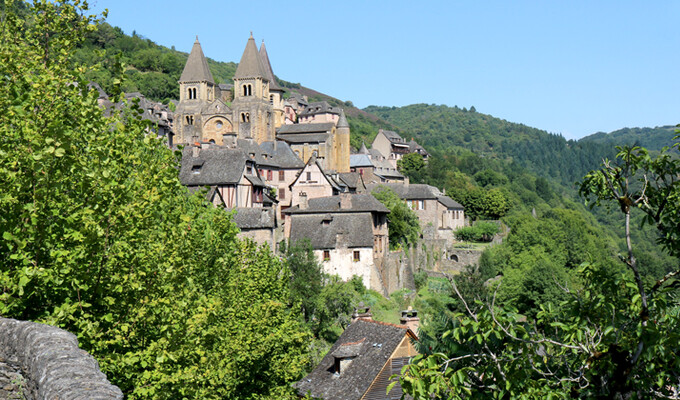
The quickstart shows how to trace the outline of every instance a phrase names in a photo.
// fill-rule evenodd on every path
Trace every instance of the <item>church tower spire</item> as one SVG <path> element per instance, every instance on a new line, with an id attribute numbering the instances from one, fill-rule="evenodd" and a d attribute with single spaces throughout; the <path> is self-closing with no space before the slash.
<path id="1" fill-rule="evenodd" d="M 275 124 L 276 120 L 270 90 L 271 80 L 251 32 L 239 64 L 233 78 L 234 82 L 234 99 L 232 106 L 234 113 L 234 120 L 238 122 L 238 138 L 253 138 L 259 143 L 274 140 Z"/>

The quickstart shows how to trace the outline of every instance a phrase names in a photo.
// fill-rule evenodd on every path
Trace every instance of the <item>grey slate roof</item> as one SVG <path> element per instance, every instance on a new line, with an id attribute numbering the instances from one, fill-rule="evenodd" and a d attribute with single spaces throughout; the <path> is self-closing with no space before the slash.
<path id="1" fill-rule="evenodd" d="M 278 140 L 275 142 L 271 141 L 267 142 L 263 142 L 260 146 L 263 152 L 267 154 L 268 158 L 264 160 L 263 165 L 270 165 L 285 169 L 295 169 L 304 167 L 304 163 L 292 150 L 287 142 Z"/>
<path id="2" fill-rule="evenodd" d="M 234 223 L 241 229 L 273 229 L 275 226 L 274 208 L 266 207 L 256 208 L 242 207 L 234 208 L 235 212 L 233 218 Z"/>
<path id="3" fill-rule="evenodd" d="M 331 106 L 327 101 L 323 101 L 319 102 L 313 102 L 308 104 L 299 116 L 308 116 L 312 115 L 328 113 L 333 114 L 338 114 L 338 115 L 342 112 L 342 108 Z"/>
<path id="4" fill-rule="evenodd" d="M 464 210 L 464 207 L 460 204 L 454 200 L 448 197 L 449 196 L 442 195 L 437 198 L 438 201 L 442 204 L 448 209 L 457 210 Z"/>
<path id="5" fill-rule="evenodd" d="M 331 131 L 335 124 L 331 122 L 327 123 L 305 123 L 297 124 L 283 125 L 277 130 L 277 134 L 290 134 L 313 133 L 327 133 Z"/>
<path id="6" fill-rule="evenodd" d="M 356 172 L 349 172 L 347 173 L 338 173 L 338 179 L 342 181 L 346 186 L 352 189 L 356 189 L 362 187 L 366 188 L 363 183 L 362 178 L 360 174 Z"/>
<path id="7" fill-rule="evenodd" d="M 340 128 L 349 127 L 349 125 L 344 112 L 341 108 L 339 119 L 337 123 L 337 127 Z"/>
<path id="8" fill-rule="evenodd" d="M 371 194 L 354 194 L 348 195 L 351 201 L 351 207 L 347 208 L 341 208 L 341 196 L 331 196 L 308 199 L 308 205 L 306 209 L 301 209 L 297 206 L 291 207 L 283 211 L 283 213 L 294 214 L 334 213 L 350 213 L 367 212 L 390 213 L 389 209 L 385 206 Z"/>
<path id="9" fill-rule="evenodd" d="M 409 149 L 411 153 L 416 152 L 422 155 L 429 155 L 429 153 L 420 145 L 413 140 L 412 140 L 408 142 L 409 148 Z"/>
<path id="10" fill-rule="evenodd" d="M 242 150 L 225 148 L 217 146 L 210 146 L 209 148 L 200 150 L 198 157 L 193 157 L 191 146 L 184 147 L 179 177 L 182 184 L 186 186 L 220 185 L 223 184 L 237 184 L 240 180 L 244 170 L 246 162 L 246 156 Z M 196 167 L 198 173 L 194 173 L 194 167 Z"/>
<path id="11" fill-rule="evenodd" d="M 259 52 L 260 57 L 266 73 L 265 77 L 269 80 L 269 85 L 270 91 L 284 91 L 278 84 L 275 79 L 269 58 L 266 49 L 263 39 Z"/>
<path id="12" fill-rule="evenodd" d="M 205 57 L 197 37 L 190 53 L 179 81 L 181 82 L 204 81 L 214 83 L 214 80 L 209 68 Z"/>
<path id="13" fill-rule="evenodd" d="M 402 143 L 405 141 L 404 140 L 400 135 L 393 131 L 385 130 L 380 129 L 380 132 L 382 132 L 390 142 L 395 143 Z"/>
<path id="14" fill-rule="evenodd" d="M 321 143 L 327 141 L 329 133 L 317 133 L 313 134 L 280 134 L 276 137 L 289 143 Z"/>
<path id="15" fill-rule="evenodd" d="M 233 80 L 247 78 L 257 78 L 259 77 L 267 79 L 267 73 L 260 56 L 252 34 L 251 35 L 248 40 L 243 54 L 233 78 Z"/>
<path id="16" fill-rule="evenodd" d="M 309 391 L 314 398 L 320 398 L 326 400 L 351 400 L 360 399 L 366 392 L 389 358 L 408 332 L 406 327 L 373 321 L 357 320 L 346 329 L 317 367 L 308 375 L 293 385 L 302 397 Z M 342 356 L 346 353 L 350 354 L 357 353 L 356 358 L 338 376 L 334 376 L 334 364 L 336 355 Z"/>
<path id="17" fill-rule="evenodd" d="M 338 234 L 344 235 L 344 243 L 349 248 L 368 247 L 372 248 L 374 244 L 372 227 L 373 221 L 370 211 L 364 213 L 342 214 L 337 213 L 331 215 L 331 219 L 329 222 L 325 214 L 305 215 L 292 215 L 290 223 L 290 242 L 295 243 L 301 240 L 309 240 L 313 249 L 335 249 L 336 247 Z M 328 222 L 324 224 L 324 219 Z"/>
<path id="18" fill-rule="evenodd" d="M 361 167 L 374 167 L 374 165 L 367 154 L 351 154 L 350 157 L 350 168 Z"/>
<path id="19" fill-rule="evenodd" d="M 369 153 L 368 149 L 366 147 L 364 142 L 362 140 L 362 145 L 358 152 L 358 154 L 364 154 L 368 155 Z"/>

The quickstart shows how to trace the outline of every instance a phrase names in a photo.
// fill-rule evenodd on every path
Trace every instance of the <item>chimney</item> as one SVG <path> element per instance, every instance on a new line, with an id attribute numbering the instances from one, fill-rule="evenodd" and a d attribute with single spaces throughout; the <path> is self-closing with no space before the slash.
<path id="1" fill-rule="evenodd" d="M 236 134 L 234 133 L 226 133 L 222 135 L 223 139 L 223 145 L 230 148 L 235 148 L 236 146 Z"/>
<path id="2" fill-rule="evenodd" d="M 339 195 L 340 199 L 340 209 L 344 210 L 348 210 L 352 208 L 352 201 L 351 197 L 352 195 L 348 193 L 342 193 Z"/>
<path id="3" fill-rule="evenodd" d="M 419 326 L 419 318 L 417 315 L 417 311 L 413 310 L 410 305 L 407 310 L 402 310 L 400 320 L 401 324 L 407 326 L 412 332 L 416 333 Z"/>
<path id="4" fill-rule="evenodd" d="M 201 147 L 196 144 L 192 145 L 192 157 L 194 157 L 194 158 L 198 157 L 201 149 L 199 148 Z"/>
<path id="5" fill-rule="evenodd" d="M 352 323 L 358 320 L 364 320 L 371 321 L 372 319 L 372 315 L 370 311 L 370 307 L 364 305 L 363 301 L 359 303 L 355 309 L 354 313 L 352 315 L 351 323 Z"/>
<path id="6" fill-rule="evenodd" d="M 210 142 L 205 142 L 205 141 L 200 143 L 201 150 L 209 148 L 210 144 Z"/>
<path id="7" fill-rule="evenodd" d="M 301 192 L 299 196 L 299 202 L 298 207 L 299 205 L 299 209 L 303 210 L 308 208 L 308 200 L 307 195 L 305 192 Z"/>

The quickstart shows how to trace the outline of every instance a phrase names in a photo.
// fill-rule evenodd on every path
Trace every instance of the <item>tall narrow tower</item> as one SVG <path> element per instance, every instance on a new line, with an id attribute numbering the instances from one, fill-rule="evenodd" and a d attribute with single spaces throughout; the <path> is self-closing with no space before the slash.
<path id="1" fill-rule="evenodd" d="M 335 167 L 338 173 L 350 172 L 350 167 L 349 163 L 350 157 L 350 128 L 344 113 L 344 111 L 341 111 L 339 119 L 336 126 L 336 141 Z"/>
<path id="2" fill-rule="evenodd" d="M 253 138 L 259 143 L 274 140 L 274 121 L 273 108 L 270 101 L 269 81 L 266 70 L 259 53 L 253 37 L 252 32 L 234 76 L 234 101 L 232 102 L 233 118 L 238 127 L 237 132 L 239 138 Z"/>
<path id="3" fill-rule="evenodd" d="M 201 140 L 202 135 L 201 130 L 202 124 L 200 112 L 202 107 L 209 102 L 213 101 L 215 97 L 215 84 L 197 36 L 190 53 L 179 81 L 180 90 L 179 103 L 176 113 L 175 123 L 176 143 L 189 143 L 195 140 Z"/>
<path id="4" fill-rule="evenodd" d="M 285 121 L 283 102 L 283 95 L 285 90 L 279 86 L 274 75 L 263 39 L 259 52 L 262 62 L 265 68 L 266 77 L 269 81 L 269 101 L 273 108 L 274 116 L 274 120 L 273 124 L 275 129 L 281 126 Z"/>

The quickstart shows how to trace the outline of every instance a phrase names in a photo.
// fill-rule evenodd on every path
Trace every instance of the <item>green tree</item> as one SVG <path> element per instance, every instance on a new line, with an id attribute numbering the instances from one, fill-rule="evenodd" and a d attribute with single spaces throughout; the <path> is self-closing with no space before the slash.
<path id="1" fill-rule="evenodd" d="M 410 153 L 403 156 L 403 158 L 397 161 L 397 166 L 400 172 L 405 175 L 411 177 L 418 174 L 425 167 L 425 163 L 422 155 L 418 153 Z"/>
<path id="2" fill-rule="evenodd" d="M 323 287 L 323 274 L 322 269 L 318 261 L 308 240 L 289 245 L 285 250 L 285 261 L 290 273 L 290 288 L 291 302 L 301 304 L 302 312 L 303 317 L 306 323 L 310 323 L 315 316 L 319 296 Z"/>
<path id="3" fill-rule="evenodd" d="M 387 207 L 391 211 L 388 217 L 389 239 L 391 248 L 397 248 L 406 245 L 406 246 L 414 244 L 419 240 L 421 230 L 418 218 L 415 214 L 401 198 L 390 189 L 385 187 L 372 194 Z"/>
<path id="4" fill-rule="evenodd" d="M 139 118 L 141 110 L 133 104 L 119 113 L 112 109 L 106 116 L 97 104 L 97 92 L 88 88 L 83 66 L 74 65 L 71 58 L 86 32 L 94 30 L 98 20 L 84 15 L 86 8 L 77 1 L 53 3 L 37 0 L 30 3 L 4 2 L 5 11 L 0 18 L 0 91 L 0 251 L 0 315 L 57 325 L 76 334 L 82 347 L 96 357 L 107 376 L 130 398 L 284 398 L 292 394 L 289 384 L 303 375 L 310 335 L 288 304 L 288 270 L 268 250 L 236 239 L 237 229 L 225 211 L 210 206 L 200 194 L 190 195 L 177 179 L 178 156 L 147 132 L 152 127 Z M 15 4 L 28 15 L 13 12 Z M 118 68 L 118 86 L 122 68 Z"/>
<path id="5" fill-rule="evenodd" d="M 450 278 L 452 286 L 465 311 L 456 315 L 457 322 L 441 337 L 454 343 L 439 348 L 466 347 L 466 352 L 454 354 L 439 353 L 421 357 L 403 369 L 401 384 L 405 391 L 417 398 L 521 398 L 525 399 L 566 398 L 638 399 L 647 398 L 673 398 L 680 383 L 678 369 L 680 357 L 680 307 L 678 300 L 680 270 L 676 269 L 648 284 L 638 267 L 633 250 L 630 228 L 631 208 L 640 208 L 658 229 L 660 241 L 672 255 L 680 251 L 680 231 L 678 221 L 680 161 L 665 152 L 652 160 L 645 149 L 637 147 L 620 147 L 615 161 L 605 161 L 601 169 L 587 174 L 580 186 L 581 193 L 598 204 L 605 201 L 614 201 L 625 217 L 626 254 L 621 256 L 625 269 L 583 263 L 577 270 L 582 286 L 557 283 L 566 299 L 557 306 L 545 302 L 530 320 L 522 319 L 511 304 L 500 304 L 495 294 L 506 278 L 495 284 L 487 298 L 470 299 L 460 294 L 455 279 Z M 540 273 L 528 281 L 536 281 L 522 289 L 528 301 L 545 301 L 531 294 L 531 288 L 547 286 L 539 281 L 546 273 Z"/>

